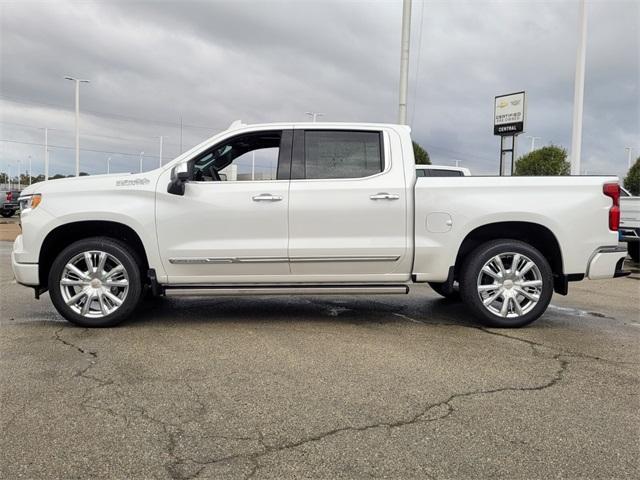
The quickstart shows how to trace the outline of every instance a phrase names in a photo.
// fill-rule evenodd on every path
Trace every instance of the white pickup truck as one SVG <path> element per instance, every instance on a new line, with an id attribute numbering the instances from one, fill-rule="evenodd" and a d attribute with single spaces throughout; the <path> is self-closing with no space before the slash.
<path id="1" fill-rule="evenodd" d="M 520 327 L 538 318 L 546 309 L 554 291 L 566 295 L 569 281 L 621 277 L 626 250 L 618 246 L 619 190 L 617 177 L 417 177 L 409 128 L 397 125 L 333 123 L 244 125 L 237 123 L 156 170 L 135 174 L 98 175 L 39 183 L 26 188 L 20 198 L 22 234 L 15 240 L 11 264 L 18 283 L 33 287 L 37 297 L 46 290 L 59 313 L 73 323 L 86 326 L 112 326 L 131 315 L 145 292 L 162 295 L 373 294 L 406 294 L 413 283 L 427 282 L 439 293 L 448 297 L 460 296 L 479 320 L 491 326 Z"/>

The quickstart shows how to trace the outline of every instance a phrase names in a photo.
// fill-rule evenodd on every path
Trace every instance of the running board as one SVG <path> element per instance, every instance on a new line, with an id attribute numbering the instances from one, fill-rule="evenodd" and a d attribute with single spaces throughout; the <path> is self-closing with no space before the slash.
<path id="1" fill-rule="evenodd" d="M 168 286 L 164 288 L 166 296 L 197 296 L 204 295 L 208 296 L 271 295 L 337 295 L 380 294 L 406 294 L 410 291 L 408 285 L 302 285 L 298 286 L 282 285 L 234 285 L 212 285 L 210 286 Z"/>

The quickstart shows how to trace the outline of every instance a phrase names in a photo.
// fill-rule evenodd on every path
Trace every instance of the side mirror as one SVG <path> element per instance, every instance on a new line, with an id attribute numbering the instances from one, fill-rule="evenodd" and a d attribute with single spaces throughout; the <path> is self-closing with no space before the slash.
<path id="1" fill-rule="evenodd" d="M 185 192 L 185 183 L 189 180 L 190 176 L 189 172 L 182 171 L 177 173 L 172 172 L 172 179 L 168 185 L 167 190 L 168 193 L 176 195 L 183 196 Z"/>

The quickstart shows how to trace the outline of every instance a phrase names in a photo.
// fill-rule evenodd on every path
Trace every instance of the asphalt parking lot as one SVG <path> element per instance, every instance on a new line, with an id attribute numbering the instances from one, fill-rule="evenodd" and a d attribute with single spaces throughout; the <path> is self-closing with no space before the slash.
<path id="1" fill-rule="evenodd" d="M 628 278 L 572 284 L 569 297 L 555 296 L 548 313 L 530 327 L 518 330 L 485 329 L 472 322 L 462 305 L 441 299 L 427 287 L 416 287 L 409 296 L 363 297 L 269 297 L 161 299 L 145 303 L 133 320 L 113 329 L 81 329 L 60 320 L 46 294 L 37 302 L 30 291 L 15 284 L 10 268 L 10 242 L 0 240 L 0 371 L 1 419 L 0 461 L 2 478 L 161 478 L 407 478 L 604 479 L 639 478 L 640 374 L 640 270 Z"/>

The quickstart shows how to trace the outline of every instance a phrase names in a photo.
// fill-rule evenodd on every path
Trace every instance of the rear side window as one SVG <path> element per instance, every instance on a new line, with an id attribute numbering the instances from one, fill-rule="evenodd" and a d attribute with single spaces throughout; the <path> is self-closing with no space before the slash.
<path id="1" fill-rule="evenodd" d="M 296 160 L 301 161 L 302 165 L 296 165 L 294 178 L 318 179 L 362 178 L 370 176 L 383 171 L 384 167 L 381 132 L 347 131 L 332 131 L 310 130 L 304 132 L 304 155 Z"/>
<path id="2" fill-rule="evenodd" d="M 426 175 L 426 171 L 423 169 L 416 169 L 416 173 L 417 177 L 425 177 Z"/>
<path id="3" fill-rule="evenodd" d="M 428 176 L 435 177 L 446 177 L 459 176 L 463 176 L 462 172 L 457 170 L 434 169 L 430 169 L 432 170 L 428 170 Z"/>

